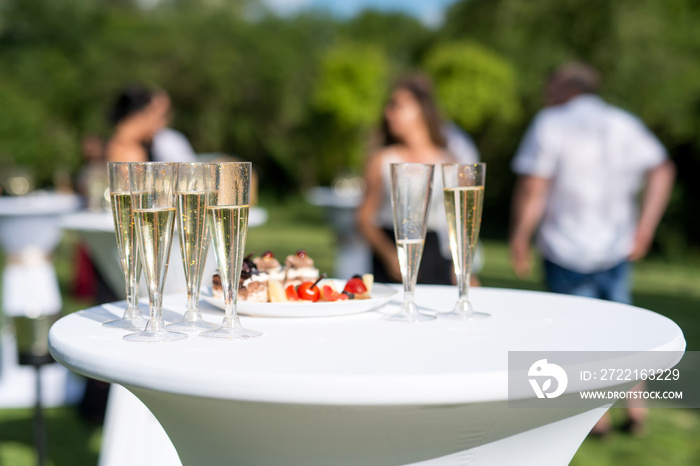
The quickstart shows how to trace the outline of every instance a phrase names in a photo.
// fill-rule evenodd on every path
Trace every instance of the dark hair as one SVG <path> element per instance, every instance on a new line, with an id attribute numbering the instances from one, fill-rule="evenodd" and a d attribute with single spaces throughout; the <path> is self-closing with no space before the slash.
<path id="1" fill-rule="evenodd" d="M 601 77 L 598 71 L 590 64 L 580 61 L 573 61 L 560 66 L 550 74 L 550 80 L 556 79 L 561 85 L 578 92 L 585 93 L 597 93 L 601 85 Z"/>
<path id="2" fill-rule="evenodd" d="M 442 127 L 443 123 L 433 94 L 432 83 L 429 78 L 422 75 L 412 75 L 400 79 L 392 88 L 392 93 L 400 89 L 405 90 L 411 93 L 417 101 L 421 109 L 422 115 L 428 129 L 431 140 L 435 145 L 442 148 L 446 147 L 446 141 Z M 391 131 L 385 114 L 383 114 L 380 132 L 380 144 L 385 147 L 401 142 L 391 133 Z"/>
<path id="3" fill-rule="evenodd" d="M 122 89 L 117 96 L 108 114 L 108 120 L 114 127 L 127 118 L 139 112 L 149 105 L 153 97 L 153 93 L 144 87 L 139 85 L 129 85 Z"/>

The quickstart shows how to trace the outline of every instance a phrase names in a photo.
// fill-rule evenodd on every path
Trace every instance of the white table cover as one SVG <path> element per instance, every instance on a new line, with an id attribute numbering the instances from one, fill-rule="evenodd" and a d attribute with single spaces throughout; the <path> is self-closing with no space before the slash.
<path id="1" fill-rule="evenodd" d="M 56 272 L 50 257 L 62 234 L 60 226 L 62 216 L 77 210 L 80 206 L 80 198 L 76 195 L 47 192 L 36 192 L 25 196 L 9 197 L 0 197 L 0 246 L 6 254 L 5 265 L 2 274 L 2 299 L 0 318 L 29 315 L 55 314 L 61 311 L 62 303 Z M 16 408 L 33 406 L 35 402 L 35 373 L 33 367 L 18 366 L 17 346 L 10 322 L 6 321 L 0 336 L 0 408 Z M 42 381 L 44 385 L 43 402 L 46 407 L 75 402 L 82 394 L 83 382 L 62 367 L 56 364 L 44 367 L 41 372 Z"/>
<path id="2" fill-rule="evenodd" d="M 135 344 L 121 340 L 122 332 L 102 327 L 99 323 L 114 317 L 101 308 L 88 309 L 62 319 L 52 327 L 49 340 L 55 358 L 77 372 L 124 385 L 152 410 L 175 445 L 183 464 L 348 465 L 451 464 L 496 465 L 509 464 L 560 465 L 569 463 L 583 439 L 609 405 L 602 401 L 580 409 L 517 409 L 507 407 L 508 350 L 559 351 L 683 351 L 686 345 L 680 328 L 668 318 L 638 308 L 609 302 L 544 293 L 490 289 L 472 290 L 474 306 L 493 314 L 492 319 L 462 322 L 440 320 L 408 325 L 382 320 L 380 312 L 337 318 L 295 319 L 242 318 L 245 325 L 266 332 L 263 337 L 248 341 L 213 341 L 197 337 L 168 344 Z M 455 287 L 418 286 L 417 299 L 420 305 L 435 309 L 449 308 L 456 297 Z M 184 296 L 167 297 L 168 312 L 183 312 Z M 221 312 L 206 310 L 209 319 L 218 320 Z M 396 311 L 394 303 L 381 312 Z"/>

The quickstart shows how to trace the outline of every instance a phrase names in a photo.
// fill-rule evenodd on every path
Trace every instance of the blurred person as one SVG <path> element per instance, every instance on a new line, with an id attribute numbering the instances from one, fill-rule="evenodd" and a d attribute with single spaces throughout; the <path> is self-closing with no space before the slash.
<path id="1" fill-rule="evenodd" d="M 161 91 L 155 94 L 153 98 L 156 104 L 161 106 L 164 112 L 166 122 L 164 127 L 155 133 L 152 142 L 152 153 L 154 161 L 179 162 L 194 162 L 198 159 L 188 139 L 183 133 L 168 127 L 172 120 L 174 113 L 170 97 L 165 91 Z"/>
<path id="2" fill-rule="evenodd" d="M 428 284 L 452 284 L 454 279 L 442 194 L 442 178 L 438 164 L 458 161 L 447 149 L 447 142 L 443 131 L 444 127 L 435 102 L 430 81 L 422 76 L 411 76 L 399 81 L 394 87 L 384 110 L 380 131 L 380 148 L 368 158 L 365 170 L 366 189 L 364 198 L 357 212 L 358 227 L 372 249 L 375 280 L 379 282 L 402 282 L 393 229 L 393 215 L 391 203 L 391 186 L 390 163 L 415 163 L 436 164 L 431 204 L 429 209 L 428 229 L 417 283 Z"/>
<path id="3" fill-rule="evenodd" d="M 471 137 L 467 133 L 454 123 L 448 122 L 443 125 L 442 131 L 445 138 L 447 151 L 452 154 L 458 163 L 467 164 L 479 162 L 479 152 Z"/>
<path id="4" fill-rule="evenodd" d="M 162 99 L 156 99 L 151 91 L 141 86 L 131 85 L 123 89 L 116 98 L 109 114 L 109 119 L 114 129 L 106 148 L 106 155 L 107 161 L 139 162 L 155 160 L 152 151 L 152 142 L 156 133 L 166 126 L 168 119 L 168 104 Z"/>
<path id="5" fill-rule="evenodd" d="M 655 232 L 668 203 L 674 181 L 675 169 L 663 146 L 641 121 L 629 113 L 607 103 L 596 94 L 600 84 L 599 72 L 586 64 L 576 62 L 562 65 L 549 77 L 545 90 L 546 108 L 539 112 L 527 131 L 512 164 L 513 171 L 519 176 L 513 196 L 510 244 L 512 268 L 521 279 L 530 275 L 532 264 L 529 243 L 538 228 L 536 243 L 543 258 L 546 281 L 550 291 L 631 304 L 630 279 L 631 263 L 644 257 L 650 249 Z M 646 414 L 643 404 L 630 405 L 624 429 L 633 432 L 641 432 Z M 610 418 L 606 415 L 594 429 L 593 434 L 603 435 L 612 429 Z M 639 212 L 636 203 L 637 194 L 645 184 Z"/>

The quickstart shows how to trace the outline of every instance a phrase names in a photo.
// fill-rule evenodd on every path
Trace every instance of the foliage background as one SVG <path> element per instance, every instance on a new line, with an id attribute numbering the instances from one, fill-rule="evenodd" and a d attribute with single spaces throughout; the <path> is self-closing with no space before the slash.
<path id="1" fill-rule="evenodd" d="M 367 11 L 346 20 L 311 11 L 277 18 L 257 0 L 169 0 L 150 10 L 139 9 L 127 0 L 0 0 L 0 168 L 19 164 L 33 169 L 40 184 L 48 185 L 56 169 L 76 171 L 80 165 L 79 142 L 87 133 L 109 134 L 104 115 L 116 91 L 128 82 L 141 82 L 170 91 L 177 111 L 173 126 L 188 134 L 197 152 L 227 152 L 252 160 L 260 171 L 263 189 L 281 195 L 317 184 L 327 184 L 341 171 L 360 171 L 390 83 L 403 73 L 420 69 L 434 77 L 445 115 L 470 132 L 489 166 L 486 236 L 505 235 L 513 177 L 508 166 L 528 122 L 541 105 L 541 85 L 552 67 L 574 58 L 587 60 L 600 69 L 604 78 L 603 97 L 639 115 L 662 140 L 679 168 L 679 179 L 668 215 L 659 232 L 657 250 L 666 255 L 685 256 L 689 247 L 700 247 L 700 218 L 696 215 L 700 184 L 693 181 L 700 168 L 700 33 L 700 4 L 691 0 L 464 0 L 449 8 L 444 25 L 434 30 L 403 14 Z"/>

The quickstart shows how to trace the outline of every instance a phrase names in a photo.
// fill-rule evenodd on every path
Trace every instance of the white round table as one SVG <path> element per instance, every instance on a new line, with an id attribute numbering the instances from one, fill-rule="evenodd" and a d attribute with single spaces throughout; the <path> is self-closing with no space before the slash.
<path id="1" fill-rule="evenodd" d="M 76 232 L 85 244 L 96 266 L 114 293 L 121 298 L 125 300 L 125 290 L 123 274 L 119 259 L 112 215 L 110 211 L 98 212 L 83 211 L 64 217 L 62 223 L 64 229 Z M 186 288 L 178 235 L 174 234 L 171 249 L 171 258 L 164 290 L 166 294 L 184 292 Z M 266 223 L 268 216 L 267 211 L 260 207 L 251 207 L 249 215 L 249 228 L 255 228 Z M 210 248 L 204 268 L 204 277 L 211 277 L 217 268 L 216 261 L 212 248 Z M 146 283 L 142 275 L 139 291 L 142 296 L 146 296 Z"/>
<path id="2" fill-rule="evenodd" d="M 38 191 L 23 196 L 9 197 L 0 197 L 0 246 L 6 254 L 2 277 L 2 302 L 0 306 L 0 317 L 31 316 L 58 314 L 63 306 L 55 267 L 50 257 L 61 238 L 61 217 L 79 209 L 82 200 L 77 195 Z M 0 407 L 5 408 L 29 407 L 34 405 L 35 372 L 32 367 L 18 365 L 18 351 L 12 325 L 3 325 L 0 337 Z M 41 398 L 45 406 L 54 406 L 74 402 L 81 396 L 83 385 L 61 366 L 53 364 L 42 368 L 41 375 L 45 389 Z"/>
<path id="3" fill-rule="evenodd" d="M 397 465 L 409 464 L 534 465 L 567 465 L 589 431 L 611 404 L 594 400 L 584 408 L 522 409 L 508 407 L 508 351 L 636 351 L 684 351 L 685 341 L 681 329 L 669 319 L 641 308 L 595 300 L 545 293 L 483 288 L 472 290 L 473 305 L 494 315 L 490 319 L 471 321 L 439 320 L 410 324 L 382 320 L 381 313 L 395 311 L 398 298 L 380 311 L 345 317 L 305 319 L 270 319 L 243 317 L 244 325 L 264 331 L 264 337 L 247 341 L 215 341 L 194 337 L 167 344 L 136 344 L 121 340 L 122 332 L 102 327 L 99 323 L 114 317 L 102 308 L 87 309 L 61 319 L 51 330 L 49 340 L 53 357 L 78 373 L 124 385 L 151 409 L 171 439 L 184 465 L 212 464 L 265 465 Z M 455 287 L 418 286 L 416 297 L 419 305 L 434 309 L 448 309 L 456 298 Z M 184 296 L 166 297 L 167 312 L 184 311 Z M 222 312 L 203 306 L 207 320 L 218 321 Z M 668 359 L 666 366 L 672 367 L 677 361 Z"/>

